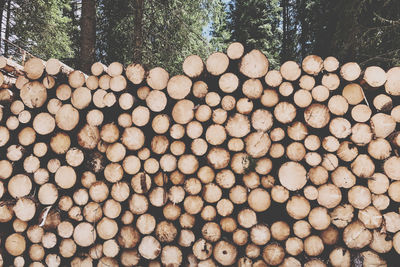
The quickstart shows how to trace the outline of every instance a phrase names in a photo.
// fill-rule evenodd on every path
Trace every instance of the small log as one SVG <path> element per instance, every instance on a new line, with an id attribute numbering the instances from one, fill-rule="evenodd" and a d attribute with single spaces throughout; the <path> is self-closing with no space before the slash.
<path id="1" fill-rule="evenodd" d="M 374 107 L 379 111 L 383 111 L 384 112 L 389 111 L 393 109 L 393 103 L 391 97 L 390 97 L 385 94 L 379 94 L 374 98 L 373 103 Z"/>
<path id="2" fill-rule="evenodd" d="M 302 75 L 299 80 L 299 84 L 300 88 L 304 89 L 309 91 L 313 89 L 315 85 L 315 80 L 312 76 L 308 75 Z"/>
<path id="3" fill-rule="evenodd" d="M 20 234 L 16 233 L 14 233 L 12 234 L 6 238 L 5 243 L 5 248 L 7 252 L 13 256 L 18 256 L 24 253 L 24 252 L 26 248 L 26 241 L 24 237 Z"/>
<path id="4" fill-rule="evenodd" d="M 128 80 L 137 85 L 142 83 L 145 78 L 146 72 L 144 68 L 141 64 L 132 63 L 126 67 L 125 74 Z"/>
<path id="5" fill-rule="evenodd" d="M 271 231 L 271 236 L 276 240 L 280 241 L 284 241 L 289 237 L 290 233 L 290 229 L 289 225 L 285 222 L 281 221 L 277 221 L 272 224 L 270 229 Z"/>
<path id="6" fill-rule="evenodd" d="M 304 249 L 305 253 L 309 256 L 318 256 L 322 253 L 324 249 L 324 245 L 321 238 L 320 237 L 315 235 L 310 235 L 312 236 L 308 236 L 304 241 Z"/>
<path id="7" fill-rule="evenodd" d="M 397 164 L 399 164 L 400 162 L 400 158 L 396 156 L 392 156 L 385 161 L 383 167 L 384 173 L 390 178 L 394 180 L 400 180 L 400 173 L 398 169 L 397 167 L 396 169 Z"/>
<path id="8" fill-rule="evenodd" d="M 264 105 L 266 107 L 273 107 L 278 104 L 279 100 L 279 98 L 278 94 L 275 90 L 269 89 L 265 90 L 264 91 L 260 100 L 263 106 Z"/>
<path id="9" fill-rule="evenodd" d="M 343 239 L 347 247 L 351 249 L 360 249 L 370 244 L 372 239 L 372 236 L 371 232 L 367 229 L 365 227 L 360 221 L 355 221 L 347 226 L 344 230 L 343 233 Z"/>
<path id="10" fill-rule="evenodd" d="M 31 115 L 32 117 L 31 113 L 27 110 L 22 111 L 18 116 L 18 119 L 20 123 L 26 124 L 27 123 L 31 120 Z"/>
<path id="11" fill-rule="evenodd" d="M 55 116 L 56 124 L 59 128 L 66 131 L 70 131 L 76 127 L 79 121 L 79 112 L 73 106 L 69 104 L 65 104 L 58 110 Z"/>
<path id="12" fill-rule="evenodd" d="M 341 77 L 347 81 L 351 82 L 356 80 L 360 77 L 361 71 L 361 69 L 359 65 L 355 62 L 350 62 L 345 64 L 341 67 L 340 72 Z"/>
<path id="13" fill-rule="evenodd" d="M 192 56 L 188 56 L 184 61 L 182 65 L 183 72 L 189 77 L 191 78 L 195 78 L 199 77 L 202 73 L 204 69 L 204 64 L 202 60 L 199 56 L 195 55 L 190 55 Z"/>
<path id="14" fill-rule="evenodd" d="M 285 80 L 291 81 L 295 81 L 296 80 L 300 77 L 301 73 L 301 69 L 299 65 L 296 62 L 292 61 L 288 61 L 284 63 L 283 63 L 280 68 L 280 72 L 282 76 Z"/>
<path id="15" fill-rule="evenodd" d="M 271 244 L 266 245 L 263 250 L 262 256 L 266 263 L 270 265 L 278 265 L 283 261 L 285 254 L 285 252 L 283 248 L 278 244 L 273 243 Z"/>
<path id="16" fill-rule="evenodd" d="M 329 72 L 335 72 L 339 67 L 339 62 L 335 57 L 331 56 L 325 58 L 323 63 L 324 67 L 324 71 L 325 70 Z"/>
<path id="17" fill-rule="evenodd" d="M 205 101 L 207 105 L 211 107 L 215 107 L 220 104 L 221 98 L 221 97 L 218 93 L 214 92 L 208 92 L 205 97 Z"/>
<path id="18" fill-rule="evenodd" d="M 178 247 L 174 246 L 168 246 L 170 245 L 163 247 L 161 254 L 161 262 L 166 266 L 177 266 L 181 265 L 183 259 L 182 258 L 182 252 Z"/>
<path id="19" fill-rule="evenodd" d="M 311 91 L 312 96 L 314 100 L 318 102 L 322 102 L 326 101 L 329 97 L 330 94 L 329 89 L 322 85 L 317 85 L 319 86 L 314 87 Z"/>
<path id="20" fill-rule="evenodd" d="M 293 104 L 292 104 L 288 102 L 281 102 L 277 104 L 274 110 L 274 115 L 277 120 L 282 123 L 287 124 L 293 121 L 297 114 L 296 109 Z"/>
<path id="21" fill-rule="evenodd" d="M 300 221 L 296 221 L 293 226 L 293 231 L 296 236 L 300 238 L 304 238 L 310 235 L 311 231 L 311 226 L 307 221 L 303 220 L 298 220 Z"/>
<path id="22" fill-rule="evenodd" d="M 132 120 L 133 124 L 139 127 L 145 126 L 149 121 L 150 119 L 150 111 L 148 107 L 144 106 L 137 106 L 132 112 Z"/>
<path id="23" fill-rule="evenodd" d="M 176 75 L 178 76 L 173 76 L 168 82 L 167 87 L 167 91 L 170 97 L 177 100 L 184 99 L 190 92 L 192 84 L 192 81 L 187 77 L 183 75 Z"/>
<path id="24" fill-rule="evenodd" d="M 274 87 L 274 88 L 279 86 L 282 82 L 282 76 L 280 72 L 276 70 L 270 70 L 265 76 L 265 83 L 269 86 Z"/>
<path id="25" fill-rule="evenodd" d="M 330 263 L 331 261 L 332 266 L 337 267 L 350 267 L 351 265 L 351 258 L 349 250 L 346 249 L 341 247 L 337 247 L 330 252 L 329 257 Z"/>
<path id="26" fill-rule="evenodd" d="M 124 128 L 127 128 L 132 125 L 132 120 L 131 115 L 127 113 L 123 113 L 118 116 L 118 125 Z"/>
<path id="27" fill-rule="evenodd" d="M 158 67 L 151 69 L 148 74 L 146 80 L 148 85 L 152 88 L 156 90 L 161 90 L 167 87 L 167 84 L 169 79 L 169 75 L 167 71 L 162 68 Z"/>
<path id="28" fill-rule="evenodd" d="M 323 61 L 321 57 L 314 55 L 309 55 L 304 58 L 302 62 L 302 67 L 305 73 L 316 76 L 317 75 L 322 71 L 324 61 Z"/>
<path id="29" fill-rule="evenodd" d="M 48 74 L 54 76 L 58 75 L 60 73 L 67 75 L 73 71 L 73 69 L 65 64 L 61 62 L 58 59 L 52 58 L 48 60 L 45 65 L 46 66 L 45 69 Z"/>
<path id="30" fill-rule="evenodd" d="M 232 93 L 233 92 L 238 88 L 239 84 L 239 80 L 237 76 L 235 74 L 231 73 L 226 73 L 222 75 L 221 75 L 218 81 L 219 87 L 220 88 L 222 92 L 228 93 Z"/>
<path id="31" fill-rule="evenodd" d="M 25 84 L 29 82 L 29 78 L 28 80 L 25 76 L 21 75 L 22 76 L 18 76 L 18 78 L 16 79 L 15 86 L 18 88 L 16 89 L 20 89 L 21 90 Z"/>
<path id="32" fill-rule="evenodd" d="M 91 223 L 83 222 L 79 224 L 74 228 L 73 238 L 77 245 L 78 245 L 82 247 L 87 247 L 93 244 L 96 238 L 96 231 Z"/>
<path id="33" fill-rule="evenodd" d="M 386 72 L 381 68 L 377 66 L 370 66 L 365 69 L 363 79 L 368 85 L 369 86 L 373 88 L 377 88 L 382 86 L 385 84 L 386 80 Z"/>
<path id="34" fill-rule="evenodd" d="M 126 89 L 127 83 L 126 78 L 122 75 L 119 75 L 111 77 L 110 82 L 110 89 L 115 92 L 121 92 L 121 91 Z"/>
<path id="35" fill-rule="evenodd" d="M 60 108 L 61 108 L 62 104 L 62 102 L 58 99 L 52 98 L 54 99 L 49 100 L 47 107 L 47 111 L 48 110 L 50 114 L 55 115 Z"/>
<path id="36" fill-rule="evenodd" d="M 100 76 L 98 83 L 99 83 L 99 87 L 104 90 L 108 90 L 110 88 L 110 84 L 111 78 L 108 74 L 103 74 L 105 75 Z"/>
<path id="37" fill-rule="evenodd" d="M 400 80 L 399 76 L 400 72 L 400 67 L 394 67 L 390 69 L 389 69 L 386 74 L 387 79 L 385 85 L 385 91 L 389 94 L 395 96 L 396 96 L 400 95 Z"/>
<path id="38" fill-rule="evenodd" d="M 40 78 L 44 72 L 45 66 L 45 65 L 44 61 L 38 58 L 32 57 L 24 64 L 24 71 L 28 79 L 35 80 Z"/>
<path id="39" fill-rule="evenodd" d="M 282 96 L 286 97 L 291 95 L 292 94 L 294 90 L 293 85 L 289 82 L 283 82 L 279 87 L 279 92 Z"/>
<path id="40" fill-rule="evenodd" d="M 13 130 L 17 129 L 18 128 L 20 123 L 17 117 L 15 116 L 11 116 L 7 119 L 6 124 L 7 128 L 12 131 Z"/>
<path id="41" fill-rule="evenodd" d="M 230 266 L 235 263 L 237 255 L 237 250 L 235 246 L 225 241 L 220 241 L 214 246 L 213 253 L 214 257 L 216 261 L 220 264 L 224 266 Z"/>
<path id="42" fill-rule="evenodd" d="M 118 62 L 113 62 L 108 66 L 107 71 L 107 72 L 111 77 L 115 77 L 121 75 L 124 69 L 122 64 Z"/>
<path id="43" fill-rule="evenodd" d="M 75 70 L 70 73 L 69 72 L 68 79 L 69 85 L 73 88 L 78 88 L 83 86 L 85 82 L 86 78 L 84 74 L 80 71 L 79 70 Z"/>
<path id="44" fill-rule="evenodd" d="M 92 90 L 96 90 L 99 86 L 99 80 L 97 76 L 91 75 L 92 76 L 88 76 L 85 82 L 86 85 L 88 89 Z"/>
<path id="45" fill-rule="evenodd" d="M 244 55 L 240 62 L 239 67 L 239 71 L 244 75 L 250 78 L 260 78 L 266 75 L 268 71 L 269 66 L 269 62 L 267 58 L 261 51 L 254 49 L 245 55 Z"/>
<path id="46" fill-rule="evenodd" d="M 378 113 L 373 116 L 372 117 L 370 121 L 371 128 L 376 137 L 386 138 L 388 136 L 395 130 L 396 124 L 395 120 L 389 115 L 382 113 Z"/>
<path id="47" fill-rule="evenodd" d="M 55 176 L 55 181 L 57 184 L 59 186 L 64 189 L 67 189 L 73 187 L 76 181 L 76 173 L 72 167 L 68 166 L 62 166 L 56 171 Z"/>
<path id="48" fill-rule="evenodd" d="M 92 64 L 91 69 L 92 74 L 96 76 L 100 76 L 103 72 L 107 72 L 107 66 L 106 66 L 100 62 L 96 62 Z"/>
<path id="49" fill-rule="evenodd" d="M 307 124 L 312 127 L 315 128 L 322 128 L 326 126 L 329 123 L 330 117 L 328 108 L 324 105 L 320 104 L 313 104 L 307 108 L 304 113 L 304 117 Z"/>
<path id="50" fill-rule="evenodd" d="M 215 52 L 208 57 L 206 63 L 206 68 L 207 70 L 211 75 L 218 76 L 225 72 L 227 70 L 229 63 L 229 59 L 227 55 L 221 52 Z"/>
<path id="51" fill-rule="evenodd" d="M 244 47 L 241 43 L 237 42 L 234 42 L 230 44 L 227 49 L 227 54 L 230 59 L 235 60 L 239 59 L 243 56 L 244 52 Z"/>
<path id="52" fill-rule="evenodd" d="M 195 97 L 200 98 L 204 98 L 208 92 L 208 86 L 205 82 L 201 81 L 195 81 L 192 87 L 192 92 Z"/>
<path id="53" fill-rule="evenodd" d="M 304 89 L 299 89 L 301 90 L 296 91 L 294 95 L 294 102 L 297 106 L 301 108 L 305 108 L 309 106 L 312 102 L 312 96 L 310 92 Z"/>
<path id="54" fill-rule="evenodd" d="M 372 112 L 370 108 L 366 105 L 362 104 L 358 104 L 352 108 L 351 113 L 352 118 L 357 122 L 364 123 L 362 122 L 367 122 L 370 118 L 372 114 Z"/>
<path id="55" fill-rule="evenodd" d="M 280 167 L 278 176 L 280 181 L 283 186 L 289 190 L 294 191 L 298 190 L 302 188 L 303 188 L 306 183 L 307 179 L 306 178 L 306 171 L 304 167 L 300 164 L 296 162 L 287 162 Z"/>
<path id="56" fill-rule="evenodd" d="M 331 91 L 335 90 L 338 88 L 339 88 L 340 83 L 340 79 L 338 75 L 333 73 L 326 73 L 328 74 L 324 74 L 321 81 L 321 84 L 326 87 Z"/>
<path id="57" fill-rule="evenodd" d="M 286 205 L 286 209 L 289 215 L 290 216 L 295 219 L 298 220 L 305 218 L 309 213 L 311 208 L 309 203 L 306 198 L 305 198 L 301 196 L 292 196 L 288 201 Z"/>
<path id="58" fill-rule="evenodd" d="M 35 135 L 31 132 L 30 128 L 25 128 L 25 129 L 21 131 L 18 138 L 24 142 L 21 144 L 26 144 L 33 143 L 34 139 L 35 139 Z M 5 127 L 4 126 L 0 126 L 0 147 L 1 147 L 5 146 L 8 142 L 10 138 L 10 134 L 9 130 Z M 32 140 L 33 138 L 33 142 Z"/>
<path id="59" fill-rule="evenodd" d="M 32 108 L 38 108 L 42 106 L 43 106 L 47 99 L 47 91 L 43 84 L 37 81 L 33 81 L 35 82 L 30 82 L 24 85 L 20 92 L 21 99 L 27 107 Z"/>
<path id="60" fill-rule="evenodd" d="M 328 228 L 330 224 L 331 218 L 329 214 L 327 209 L 323 207 L 314 207 L 310 212 L 308 218 L 309 224 L 315 229 L 321 231 L 319 230 L 324 230 Z"/>

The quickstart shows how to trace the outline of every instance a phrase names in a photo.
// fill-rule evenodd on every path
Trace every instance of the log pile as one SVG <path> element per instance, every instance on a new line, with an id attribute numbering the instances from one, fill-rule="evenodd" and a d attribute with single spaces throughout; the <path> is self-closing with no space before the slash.
<path id="1" fill-rule="evenodd" d="M 240 43 L 232 43 L 225 53 L 215 52 L 204 62 L 199 56 L 191 55 L 183 62 L 183 74 L 172 76 L 160 66 L 147 71 L 140 63 L 125 67 L 117 61 L 107 66 L 99 62 L 92 65 L 92 76 L 74 70 L 54 59 L 45 62 L 39 59 L 30 59 L 23 68 L 0 60 L 0 68 L 17 76 L 15 81 L 4 81 L 0 94 L 0 262 L 4 266 L 288 266 L 394 266 L 391 260 L 400 254 L 400 158 L 398 154 L 400 146 L 400 66 L 386 71 L 374 65 L 363 70 L 354 61 L 341 65 L 335 57 L 306 56 L 300 65 L 292 60 L 282 64 L 279 70 L 271 70 L 266 56 L 258 50 L 246 51 Z"/>

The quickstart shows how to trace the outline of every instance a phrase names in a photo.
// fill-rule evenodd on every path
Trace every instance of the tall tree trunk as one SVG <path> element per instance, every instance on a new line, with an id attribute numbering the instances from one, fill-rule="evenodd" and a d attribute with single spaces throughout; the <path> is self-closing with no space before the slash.
<path id="1" fill-rule="evenodd" d="M 81 27 L 81 50 L 80 52 L 81 70 L 86 73 L 90 72 L 91 65 L 95 62 L 95 53 L 96 31 L 96 9 L 95 0 L 82 0 L 82 4 Z"/>
<path id="2" fill-rule="evenodd" d="M 286 0 L 282 0 L 281 4 L 282 8 L 282 13 L 283 11 L 282 18 L 282 24 L 283 28 L 282 41 L 281 61 L 283 62 L 287 60 L 288 56 L 288 37 L 287 39 L 288 31 L 288 13 L 287 15 L 288 1 Z"/>
<path id="3" fill-rule="evenodd" d="M 3 22 L 2 24 L 3 18 L 3 13 L 6 1 L 7 0 L 0 0 L 0 53 L 1 51 L 2 46 L 2 42 L 1 35 L 2 37 Z"/>
<path id="4" fill-rule="evenodd" d="M 7 3 L 7 13 L 6 20 L 5 39 L 7 40 L 9 39 L 10 25 L 11 6 L 11 0 L 8 0 Z M 6 41 L 5 44 L 4 55 L 7 55 L 8 53 L 8 44 Z"/>
<path id="5" fill-rule="evenodd" d="M 74 30 L 71 33 L 71 39 L 73 43 L 74 51 L 74 57 L 70 59 L 69 58 L 69 62 L 64 62 L 75 69 L 79 68 L 81 63 L 80 58 L 80 40 L 79 38 L 80 34 L 80 30 L 77 29 L 80 24 L 80 20 L 79 20 L 77 12 L 78 9 L 77 4 L 78 6 L 77 0 L 70 0 L 70 4 L 71 8 L 69 11 L 68 16 L 71 19 L 72 23 L 71 23 Z"/>
<path id="6" fill-rule="evenodd" d="M 305 0 L 300 0 L 300 2 L 298 10 L 298 15 L 300 23 L 301 30 L 300 35 L 299 41 L 301 54 L 301 59 L 305 59 L 303 58 L 305 57 L 307 52 L 306 45 L 306 38 L 308 31 L 308 26 L 305 19 L 306 17 L 306 5 Z"/>
<path id="7" fill-rule="evenodd" d="M 142 26 L 143 26 L 142 22 L 143 16 L 144 0 L 134 0 L 135 2 L 135 14 L 134 21 L 135 19 L 134 32 L 134 38 L 135 44 L 133 56 L 133 61 L 136 63 L 142 63 L 142 59 L 143 39 L 143 33 Z"/>

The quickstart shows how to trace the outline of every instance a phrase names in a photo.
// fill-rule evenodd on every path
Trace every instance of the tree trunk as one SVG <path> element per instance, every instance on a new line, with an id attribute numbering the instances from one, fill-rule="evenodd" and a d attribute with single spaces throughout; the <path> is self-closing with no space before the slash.
<path id="1" fill-rule="evenodd" d="M 81 70 L 86 73 L 90 73 L 91 66 L 95 60 L 95 53 L 96 31 L 96 6 L 94 0 L 82 0 L 82 6 L 81 29 Z"/>
<path id="2" fill-rule="evenodd" d="M 281 4 L 282 8 L 282 21 L 283 29 L 282 42 L 281 61 L 284 62 L 289 57 L 287 56 L 288 50 L 288 9 L 288 0 L 283 0 Z"/>
<path id="3" fill-rule="evenodd" d="M 141 63 L 142 61 L 142 56 L 143 38 L 142 23 L 144 4 L 144 0 L 135 0 L 135 11 L 134 24 L 135 22 L 134 29 L 134 37 L 135 45 L 133 53 L 133 62 L 137 63 Z"/>
<path id="4" fill-rule="evenodd" d="M 308 26 L 305 19 L 306 17 L 306 5 L 305 0 L 301 0 L 299 6 L 299 14 L 298 14 L 301 27 L 301 31 L 299 40 L 301 52 L 301 59 L 304 59 L 306 55 L 306 38 L 307 34 Z"/>
<path id="5" fill-rule="evenodd" d="M 5 39 L 8 40 L 9 38 L 10 24 L 11 6 L 11 0 L 8 0 L 7 3 L 7 11 L 6 24 L 5 35 Z M 4 55 L 7 55 L 8 53 L 8 44 L 6 41 L 5 44 Z"/>
<path id="6" fill-rule="evenodd" d="M 2 22 L 3 20 L 3 13 L 5 5 L 6 0 L 5 2 L 5 0 L 0 0 L 0 21 Z M 1 50 L 2 44 L 2 40 L 0 37 L 0 52 Z M 3 24 L 1 23 L 0 24 L 0 33 L 2 32 L 2 28 Z"/>

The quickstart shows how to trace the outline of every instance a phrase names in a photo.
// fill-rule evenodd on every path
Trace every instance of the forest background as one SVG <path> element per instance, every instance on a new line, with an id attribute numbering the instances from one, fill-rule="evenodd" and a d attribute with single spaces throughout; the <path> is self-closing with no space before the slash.
<path id="1" fill-rule="evenodd" d="M 180 73 L 181 65 L 185 57 L 191 54 L 198 54 L 204 59 L 214 51 L 223 51 L 230 42 L 237 41 L 243 43 L 248 50 L 255 48 L 262 50 L 268 57 L 274 68 L 288 59 L 300 62 L 307 54 L 316 54 L 323 57 L 334 55 L 342 62 L 357 61 L 363 66 L 376 65 L 386 68 L 400 64 L 400 0 L 394 0 L 210 0 L 4 0 L 0 0 L 1 27 L 0 52 L 20 62 L 33 55 L 45 60 L 54 57 L 73 67 L 89 73 L 92 62 L 100 61 L 106 64 L 117 61 L 127 65 L 133 62 L 142 64 L 148 67 L 161 66 L 172 74 Z"/>

